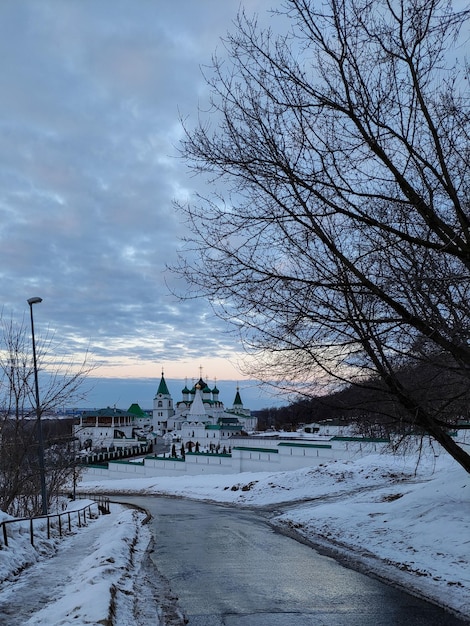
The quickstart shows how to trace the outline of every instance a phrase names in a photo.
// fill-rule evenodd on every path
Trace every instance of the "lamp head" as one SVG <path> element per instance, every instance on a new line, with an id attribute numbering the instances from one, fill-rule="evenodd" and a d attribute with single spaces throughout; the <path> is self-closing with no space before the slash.
<path id="1" fill-rule="evenodd" d="M 42 302 L 42 298 L 38 297 L 33 297 L 27 300 L 27 301 L 30 306 L 34 304 Z"/>

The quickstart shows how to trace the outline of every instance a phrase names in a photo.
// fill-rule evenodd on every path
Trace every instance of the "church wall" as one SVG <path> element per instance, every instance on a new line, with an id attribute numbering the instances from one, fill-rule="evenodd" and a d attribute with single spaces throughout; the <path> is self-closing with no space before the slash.
<path id="1" fill-rule="evenodd" d="M 227 456 L 199 453 L 191 453 L 186 455 L 187 474 L 192 475 L 196 475 L 205 473 L 210 474 L 226 474 L 237 473 L 239 470 L 235 468 L 234 459 L 228 455 Z"/>
<path id="2" fill-rule="evenodd" d="M 279 438 L 261 437 L 248 437 L 244 436 L 240 437 L 235 436 L 231 438 L 230 444 L 232 447 L 254 447 L 268 449 L 277 449 L 280 442 Z"/>
<path id="3" fill-rule="evenodd" d="M 158 476 L 178 476 L 187 474 L 187 472 L 184 461 L 167 458 L 158 457 L 156 458 L 145 458 L 145 475 L 149 477 Z"/>
<path id="4" fill-rule="evenodd" d="M 276 471 L 287 471 L 315 465 L 324 462 L 353 459 L 381 451 L 388 443 L 377 441 L 332 441 L 328 444 L 302 443 L 276 440 L 276 449 L 272 441 L 270 447 L 258 447 L 259 440 L 243 438 L 244 446 L 232 447 L 232 455 L 221 455 L 201 453 L 188 453 L 184 461 L 161 457 L 153 458 L 145 458 L 142 463 L 118 462 L 109 462 L 108 477 L 148 477 L 209 474 L 225 474 L 245 472 Z M 93 468 L 86 469 L 86 474 L 93 475 Z"/>
<path id="5" fill-rule="evenodd" d="M 257 472 L 266 471 L 267 466 L 269 467 L 269 471 L 281 471 L 280 460 L 281 462 L 280 456 L 277 450 L 273 450 L 244 448 L 232 448 L 232 455 L 235 461 L 238 461 L 240 472 Z"/>
<path id="6" fill-rule="evenodd" d="M 115 462 L 108 462 L 108 471 L 113 474 L 125 475 L 126 478 L 132 478 L 146 475 L 145 462 L 134 462 L 119 461 Z M 115 475 L 114 478 L 119 477 Z"/>
<path id="7" fill-rule="evenodd" d="M 108 448 L 112 446 L 118 447 L 132 445 L 136 440 L 132 437 L 133 425 L 127 426 L 113 426 L 109 427 L 97 425 L 99 426 L 74 426 L 74 436 L 78 438 L 80 447 L 84 446 L 85 441 L 89 439 L 92 441 L 92 448 L 97 449 L 103 447 Z M 114 439 L 115 430 L 122 431 L 126 437 L 122 439 Z"/>
<path id="8" fill-rule="evenodd" d="M 324 446 L 298 447 L 286 444 L 279 447 L 280 464 L 285 471 L 300 469 L 308 465 L 315 465 L 324 462 L 329 462 L 337 460 L 351 460 L 378 451 L 376 447 L 370 447 L 361 449 L 357 446 L 350 447 L 342 445 L 338 446 Z"/>

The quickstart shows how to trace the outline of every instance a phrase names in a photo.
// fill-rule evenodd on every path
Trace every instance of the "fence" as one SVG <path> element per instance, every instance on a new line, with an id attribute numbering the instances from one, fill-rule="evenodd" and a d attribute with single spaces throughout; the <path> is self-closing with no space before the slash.
<path id="1" fill-rule="evenodd" d="M 124 446 L 117 448 L 105 448 L 98 452 L 97 451 L 82 455 L 81 457 L 77 458 L 77 463 L 80 465 L 84 465 L 105 463 L 111 460 L 117 460 L 146 454 L 150 453 L 152 447 L 152 443 L 139 443 L 141 444 L 130 446 Z"/>
<path id="2" fill-rule="evenodd" d="M 41 533 L 47 532 L 47 539 L 50 539 L 53 535 L 61 537 L 66 533 L 70 533 L 73 527 L 81 527 L 87 524 L 87 516 L 89 520 L 101 514 L 106 514 L 110 512 L 109 507 L 109 499 L 105 497 L 99 497 L 93 502 L 79 509 L 72 511 L 65 511 L 61 513 L 29 518 L 21 518 L 9 520 L 5 520 L 0 523 L 2 530 L 0 534 L 3 540 L 3 547 L 0 542 L 0 550 L 4 547 L 8 547 L 9 533 L 11 540 L 16 535 L 21 535 L 29 531 L 31 545 L 34 545 L 34 538 Z"/>

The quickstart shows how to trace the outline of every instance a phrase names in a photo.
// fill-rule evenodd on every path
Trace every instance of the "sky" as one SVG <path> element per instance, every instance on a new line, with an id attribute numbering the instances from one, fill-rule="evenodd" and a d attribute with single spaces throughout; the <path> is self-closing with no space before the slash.
<path id="1" fill-rule="evenodd" d="M 198 378 L 201 366 L 207 379 L 241 381 L 242 348 L 229 327 L 215 317 L 206 301 L 180 301 L 171 294 L 175 287 L 184 294 L 185 288 L 166 267 L 175 263 L 187 228 L 174 208 L 174 200 L 188 200 L 203 182 L 191 176 L 178 154 L 178 144 L 182 137 L 181 117 L 190 124 L 197 119 L 198 106 L 205 106 L 208 94 L 201 70 L 216 49 L 221 52 L 220 38 L 229 30 L 240 6 L 269 23 L 272 0 L 186 0 L 82 0 L 68 3 L 61 0 L 4 1 L 0 3 L 0 264 L 3 317 L 19 319 L 29 315 L 27 299 L 38 296 L 44 300 L 34 306 L 35 333 L 52 333 L 66 354 L 89 354 L 98 367 L 94 379 L 158 379 L 163 367 L 166 376 L 180 380 Z M 96 383 L 88 405 L 107 404 Z M 268 404 L 261 398 L 254 409 Z M 120 394 L 118 388 L 109 401 Z"/>
<path id="2" fill-rule="evenodd" d="M 470 571 L 468 565 L 468 474 L 447 454 L 423 449 L 419 463 L 416 455 L 372 455 L 346 462 L 336 461 L 289 472 L 274 472 L 105 480 L 85 476 L 78 489 L 86 492 L 172 495 L 242 507 L 277 505 L 269 523 L 292 529 L 317 545 L 335 550 L 339 558 L 349 557 L 362 563 L 363 570 L 386 579 L 413 593 L 459 614 L 465 621 L 470 619 Z M 46 526 L 36 532 L 36 550 L 31 548 L 27 527 L 19 534 L 17 524 L 10 525 L 10 548 L 0 550 L 0 608 L 13 606 L 30 626 L 102 623 L 107 619 L 112 595 L 115 590 L 116 624 L 164 624 L 152 614 L 148 621 L 133 619 L 132 608 L 135 588 L 146 598 L 158 597 L 162 604 L 174 603 L 175 599 L 159 580 L 160 592 L 149 591 L 140 567 L 149 539 L 148 526 L 141 526 L 144 513 L 113 506 L 110 515 L 101 516 L 62 541 L 47 540 Z M 71 503 L 72 510 L 86 502 Z M 0 512 L 0 521 L 9 517 Z"/>
<path id="3" fill-rule="evenodd" d="M 153 410 L 153 400 L 160 384 L 161 372 L 156 372 L 157 376 L 153 378 L 102 378 L 90 376 L 85 382 L 83 386 L 86 396 L 86 402 L 77 406 L 64 407 L 70 409 L 115 407 L 127 410 L 132 404 L 137 403 L 143 410 Z M 285 402 L 285 398 L 275 389 L 270 390 L 269 386 L 261 386 L 254 380 L 215 380 L 202 376 L 211 389 L 216 385 L 220 392 L 219 398 L 226 408 L 231 408 L 238 389 L 244 408 L 254 410 L 275 407 Z M 192 387 L 199 379 L 198 372 L 195 377 L 184 379 L 176 379 L 165 376 L 165 381 L 174 403 L 183 400 L 182 389 L 186 386 Z"/>

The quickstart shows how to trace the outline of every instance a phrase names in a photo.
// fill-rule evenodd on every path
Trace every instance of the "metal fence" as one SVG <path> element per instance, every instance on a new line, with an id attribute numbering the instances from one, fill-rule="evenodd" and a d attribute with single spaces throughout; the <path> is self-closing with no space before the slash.
<path id="1" fill-rule="evenodd" d="M 79 457 L 77 457 L 77 465 L 84 465 L 105 463 L 112 460 L 116 460 L 148 454 L 152 449 L 152 444 L 147 442 L 131 446 L 124 446 L 116 448 L 104 448 L 100 451 L 91 452 L 87 454 L 83 454 Z"/>
<path id="2" fill-rule="evenodd" d="M 29 533 L 31 545 L 34 545 L 35 538 L 41 533 L 47 533 L 47 539 L 51 539 L 51 537 L 61 537 L 72 532 L 72 528 L 79 528 L 87 524 L 87 519 L 92 519 L 97 517 L 101 514 L 108 514 L 110 511 L 108 498 L 100 496 L 93 502 L 73 511 L 65 511 L 61 513 L 54 514 L 29 518 L 18 518 L 10 520 L 5 520 L 0 523 L 1 528 L 0 537 L 0 549 L 9 546 L 9 539 L 12 540 L 15 536 L 19 537 L 25 533 Z"/>

